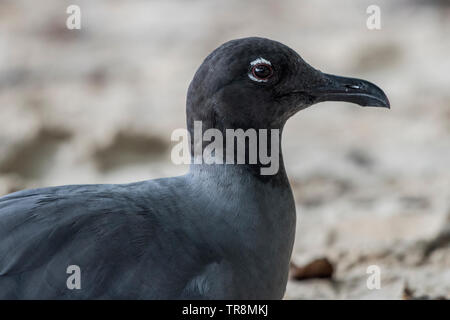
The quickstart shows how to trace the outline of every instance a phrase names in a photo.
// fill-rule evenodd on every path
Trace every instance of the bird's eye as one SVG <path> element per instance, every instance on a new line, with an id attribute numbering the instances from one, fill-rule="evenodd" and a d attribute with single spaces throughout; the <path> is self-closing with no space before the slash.
<path id="1" fill-rule="evenodd" d="M 252 66 L 251 73 L 255 80 L 260 81 L 267 81 L 273 74 L 273 70 L 271 65 L 263 63 L 259 63 Z"/>

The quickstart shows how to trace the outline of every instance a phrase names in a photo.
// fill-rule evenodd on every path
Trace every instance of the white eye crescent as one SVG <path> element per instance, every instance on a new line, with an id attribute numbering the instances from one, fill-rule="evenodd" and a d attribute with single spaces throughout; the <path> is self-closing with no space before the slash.
<path id="1" fill-rule="evenodd" d="M 254 60 L 250 63 L 251 68 L 249 73 L 248 74 L 249 78 L 254 81 L 259 82 L 267 82 L 269 78 L 273 75 L 273 70 L 271 62 L 261 57 Z"/>

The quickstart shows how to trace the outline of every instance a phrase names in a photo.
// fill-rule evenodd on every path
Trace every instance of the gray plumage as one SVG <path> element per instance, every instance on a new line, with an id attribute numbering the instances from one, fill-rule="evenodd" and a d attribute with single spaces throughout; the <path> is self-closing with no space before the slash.
<path id="1" fill-rule="evenodd" d="M 21 191 L 0 198 L 0 298 L 6 299 L 280 299 L 284 295 L 295 230 L 295 205 L 283 164 L 280 149 L 280 170 L 273 176 L 259 176 L 260 162 L 254 165 L 192 165 L 189 173 L 183 176 L 116 185 L 74 185 Z M 281 132 L 285 122 L 290 116 L 316 102 L 328 100 L 345 100 L 364 105 L 389 106 L 387 99 L 380 89 L 363 80 L 336 77 L 324 74 L 308 65 L 292 50 L 277 42 L 260 38 L 247 38 L 228 42 L 217 49 L 207 58 L 197 72 L 188 92 L 187 109 L 188 129 L 192 132 L 193 120 L 202 120 L 206 128 L 278 128 Z M 274 74 L 266 83 L 257 83 L 247 76 L 249 63 L 260 56 L 273 62 Z M 81 290 L 69 290 L 66 285 L 68 265 L 78 265 L 81 270 Z M 357 82 L 359 86 L 350 89 Z"/>

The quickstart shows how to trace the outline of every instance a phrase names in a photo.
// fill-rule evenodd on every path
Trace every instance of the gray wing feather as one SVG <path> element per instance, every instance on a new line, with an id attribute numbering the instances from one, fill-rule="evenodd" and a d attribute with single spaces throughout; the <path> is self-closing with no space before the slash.
<path id="1" fill-rule="evenodd" d="M 56 187 L 23 191 L 0 198 L 0 298 L 179 298 L 189 280 L 207 265 L 209 259 L 202 254 L 202 244 L 191 243 L 186 235 L 183 224 L 179 223 L 181 209 L 170 198 L 177 194 L 177 186 L 162 180 L 128 185 L 88 185 Z M 82 271 L 82 290 L 69 290 L 66 286 L 66 268 L 70 265 L 79 265 Z M 179 262 L 185 265 L 179 269 Z"/>

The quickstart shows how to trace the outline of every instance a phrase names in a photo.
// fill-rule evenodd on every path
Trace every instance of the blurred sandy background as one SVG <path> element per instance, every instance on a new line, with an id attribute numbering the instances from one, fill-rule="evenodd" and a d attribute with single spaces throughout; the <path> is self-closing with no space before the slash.
<path id="1" fill-rule="evenodd" d="M 318 257 L 326 257 L 336 266 L 333 279 L 289 281 L 286 299 L 311 298 L 385 298 L 389 299 L 450 297 L 450 1 L 205 1 L 155 1 L 133 0 L 124 1 L 0 0 L 0 195 L 26 188 L 79 183 L 121 183 L 185 173 L 188 167 L 175 165 L 170 162 L 171 131 L 185 126 L 185 93 L 192 76 L 204 57 L 221 43 L 234 38 L 257 35 L 275 39 L 295 49 L 313 66 L 325 72 L 363 78 L 375 82 L 385 90 L 391 101 L 392 110 L 365 109 L 343 103 L 324 103 L 303 111 L 289 121 L 285 131 L 283 145 L 286 165 L 297 202 L 298 229 L 293 261 L 300 266 Z M 66 30 L 66 7 L 71 4 L 80 5 L 82 13 L 82 30 Z M 366 8 L 372 4 L 380 5 L 382 29 L 371 31 L 366 28 Z M 366 269 L 370 264 L 381 267 L 381 290 L 368 290 Z"/>

